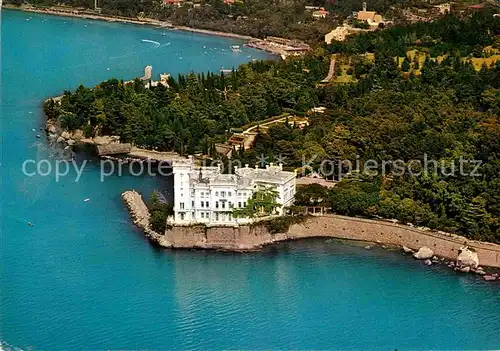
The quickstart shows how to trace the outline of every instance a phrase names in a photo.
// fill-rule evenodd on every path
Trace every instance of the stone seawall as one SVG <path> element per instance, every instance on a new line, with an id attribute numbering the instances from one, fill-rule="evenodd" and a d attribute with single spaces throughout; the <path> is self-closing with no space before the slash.
<path id="1" fill-rule="evenodd" d="M 265 245 L 270 244 L 278 241 L 287 240 L 287 234 L 281 234 L 271 235 L 264 225 L 242 226 L 236 227 L 228 226 L 208 227 L 201 225 L 196 225 L 192 226 L 178 226 L 167 228 L 164 236 L 160 242 L 160 245 L 171 248 L 189 248 L 212 249 L 227 251 L 239 251 L 243 252 L 260 250 Z"/>
<path id="2" fill-rule="evenodd" d="M 481 265 L 500 268 L 500 245 L 469 240 L 461 236 L 441 234 L 436 232 L 421 230 L 408 226 L 381 221 L 332 215 L 312 217 L 301 224 L 293 224 L 286 233 L 270 234 L 264 224 L 259 225 L 234 227 L 206 227 L 201 225 L 187 226 L 177 226 L 168 228 L 158 242 L 162 246 L 170 248 L 190 248 L 211 249 L 233 251 L 256 251 L 266 245 L 288 240 L 319 237 L 326 237 L 373 242 L 386 245 L 403 246 L 416 250 L 424 246 L 431 248 L 435 255 L 452 260 L 456 260 L 461 247 L 465 245 L 475 250 L 478 254 Z"/>
<path id="3" fill-rule="evenodd" d="M 417 250 L 421 247 L 426 246 L 433 250 L 435 255 L 456 261 L 460 247 L 465 245 L 477 251 L 481 266 L 500 267 L 500 245 L 490 243 L 474 241 L 461 236 L 453 235 L 421 230 L 405 225 L 394 224 L 389 222 L 333 215 L 309 218 L 305 223 L 292 225 L 287 234 L 287 239 L 298 239 L 312 237 L 327 237 L 374 242 L 390 245 L 405 246 L 412 249 Z"/>
<path id="4" fill-rule="evenodd" d="M 465 245 L 474 250 L 478 255 L 481 266 L 486 266 L 500 268 L 500 245 L 470 240 L 465 237 L 426 230 L 417 229 L 409 226 L 382 221 L 333 215 L 315 216 L 308 219 L 303 223 L 291 225 L 286 233 L 270 234 L 265 224 L 256 224 L 248 226 L 222 226 L 212 227 L 201 225 L 167 227 L 165 234 L 159 234 L 151 229 L 149 220 L 150 214 L 140 194 L 135 191 L 126 191 L 122 195 L 135 224 L 144 231 L 146 236 L 155 243 L 166 248 L 193 249 L 209 249 L 242 252 L 260 250 L 263 246 L 283 241 L 307 238 L 324 237 L 364 241 L 397 246 L 403 246 L 415 250 L 425 246 L 431 249 L 435 255 L 452 260 L 456 260 L 461 247 Z"/>

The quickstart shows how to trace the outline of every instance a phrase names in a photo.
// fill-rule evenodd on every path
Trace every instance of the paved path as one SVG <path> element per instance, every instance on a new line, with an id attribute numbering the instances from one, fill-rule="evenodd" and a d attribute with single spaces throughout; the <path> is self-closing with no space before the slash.
<path id="1" fill-rule="evenodd" d="M 283 122 L 285 121 L 287 117 L 286 116 L 281 118 L 267 122 L 250 127 L 243 131 L 242 134 L 247 134 L 258 127 L 262 127 L 267 125 L 279 122 Z"/>
<path id="2" fill-rule="evenodd" d="M 333 78 L 335 71 L 335 64 L 336 60 L 333 58 L 332 57 L 330 64 L 329 71 L 327 77 L 320 82 L 322 83 L 326 83 L 331 82 L 329 81 Z"/>

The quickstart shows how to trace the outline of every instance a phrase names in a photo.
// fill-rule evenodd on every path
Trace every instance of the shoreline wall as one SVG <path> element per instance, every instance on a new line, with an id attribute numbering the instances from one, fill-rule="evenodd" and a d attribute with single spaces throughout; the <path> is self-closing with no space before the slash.
<path id="1" fill-rule="evenodd" d="M 426 246 L 433 250 L 435 255 L 456 261 L 460 247 L 467 245 L 478 253 L 480 265 L 500 268 L 500 245 L 470 240 L 465 237 L 422 230 L 408 226 L 382 221 L 333 215 L 311 217 L 301 224 L 293 224 L 286 233 L 271 234 L 264 224 L 255 224 L 251 226 L 229 227 L 208 227 L 201 225 L 171 227 L 155 241 L 160 245 L 168 248 L 197 249 L 211 249 L 225 251 L 247 252 L 260 250 L 263 246 L 289 240 L 324 237 L 372 242 L 394 246 L 405 246 L 414 250 Z"/>
<path id="2" fill-rule="evenodd" d="M 500 268 L 500 245 L 490 243 L 471 240 L 461 236 L 419 229 L 409 226 L 384 221 L 334 215 L 313 216 L 298 224 L 292 224 L 285 233 L 270 234 L 265 223 L 240 226 L 216 226 L 212 227 L 203 225 L 179 226 L 168 226 L 163 234 L 153 231 L 150 226 L 150 213 L 140 194 L 135 191 L 125 191 L 122 196 L 130 212 L 134 222 L 145 234 L 151 241 L 163 247 L 175 249 L 210 249 L 224 251 L 245 252 L 261 250 L 263 246 L 283 241 L 323 237 L 372 242 L 393 246 L 405 246 L 415 251 L 424 246 L 430 248 L 436 256 L 452 260 L 456 260 L 461 247 L 467 246 L 478 254 L 480 265 L 485 266 Z"/>
<path id="3" fill-rule="evenodd" d="M 335 215 L 325 215 L 312 218 L 301 224 L 295 224 L 290 227 L 287 234 L 289 240 L 312 237 L 331 237 L 343 239 L 366 241 L 389 245 L 402 246 L 417 250 L 421 247 L 426 246 L 433 250 L 435 255 L 456 261 L 460 247 L 467 245 L 478 253 L 480 265 L 500 268 L 500 245 L 490 243 L 471 240 L 461 236 L 417 229 L 412 227 L 383 221 L 350 217 Z"/>
<path id="4" fill-rule="evenodd" d="M 162 246 L 170 248 L 178 248 L 189 249 L 193 248 L 204 249 L 213 249 L 223 251 L 250 252 L 259 250 L 265 245 L 280 241 L 287 240 L 287 234 L 277 234 L 273 235 L 269 233 L 265 225 L 261 224 L 260 225 L 242 226 L 235 227 L 231 226 L 223 227 L 224 226 L 208 227 L 203 225 L 183 226 L 175 226 L 167 228 L 163 237 L 158 243 Z"/>

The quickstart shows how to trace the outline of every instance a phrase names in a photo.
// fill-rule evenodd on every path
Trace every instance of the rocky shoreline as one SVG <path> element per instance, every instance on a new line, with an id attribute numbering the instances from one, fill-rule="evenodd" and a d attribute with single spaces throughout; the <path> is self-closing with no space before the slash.
<path id="1" fill-rule="evenodd" d="M 45 130 L 47 135 L 49 146 L 57 146 L 69 153 L 73 153 L 73 147 L 79 145 L 88 145 L 96 147 L 100 145 L 120 144 L 120 136 L 106 136 L 86 137 L 83 131 L 79 129 L 71 132 L 60 127 L 58 123 L 52 120 L 46 120 Z"/>
<path id="2" fill-rule="evenodd" d="M 421 247 L 418 251 L 413 250 L 403 245 L 401 248 L 404 254 L 409 254 L 418 260 L 423 260 L 426 266 L 431 266 L 437 264 L 443 264 L 457 272 L 466 273 L 474 273 L 484 277 L 482 278 L 487 281 L 491 281 L 500 280 L 499 273 L 495 272 L 487 273 L 483 267 L 479 266 L 479 259 L 478 254 L 467 246 L 462 247 L 456 259 L 457 260 L 447 260 L 443 257 L 440 258 L 434 255 L 434 252 L 429 248 L 425 246 Z"/>
<path id="3" fill-rule="evenodd" d="M 177 152 L 165 152 L 140 148 L 128 143 L 121 143 L 120 136 L 105 135 L 92 137 L 86 137 L 83 131 L 79 129 L 71 132 L 61 128 L 57 122 L 52 120 L 46 120 L 45 130 L 46 132 L 49 146 L 53 147 L 62 151 L 63 157 L 70 158 L 74 158 L 74 148 L 80 146 L 91 146 L 101 159 L 110 160 L 123 163 L 127 163 L 138 162 L 142 163 L 147 162 L 166 163 L 170 163 L 175 160 L 183 158 Z M 111 146 L 120 147 L 126 146 L 126 152 L 120 153 L 120 157 L 99 153 L 102 147 L 106 148 Z"/>

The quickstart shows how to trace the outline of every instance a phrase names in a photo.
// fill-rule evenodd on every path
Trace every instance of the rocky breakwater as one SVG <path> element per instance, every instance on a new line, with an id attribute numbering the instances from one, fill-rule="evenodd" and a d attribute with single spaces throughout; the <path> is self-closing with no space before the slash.
<path id="1" fill-rule="evenodd" d="M 424 260 L 425 265 L 430 266 L 434 264 L 444 263 L 444 264 L 458 272 L 465 273 L 475 273 L 483 276 L 484 280 L 493 281 L 499 279 L 499 274 L 493 272 L 489 274 L 483 269 L 485 268 L 479 266 L 479 256 L 477 252 L 467 246 L 461 247 L 458 251 L 458 255 L 456 260 L 447 261 L 444 257 L 440 259 L 434 255 L 433 250 L 428 247 L 424 246 L 415 252 L 415 251 L 403 245 L 402 249 L 405 254 L 412 254 L 415 259 Z"/>
<path id="2" fill-rule="evenodd" d="M 149 239 L 156 243 L 161 245 L 161 243 L 163 236 L 152 229 L 150 223 L 150 213 L 140 194 L 133 190 L 129 191 L 122 192 L 122 197 L 129 211 L 134 223 L 142 230 Z"/>

